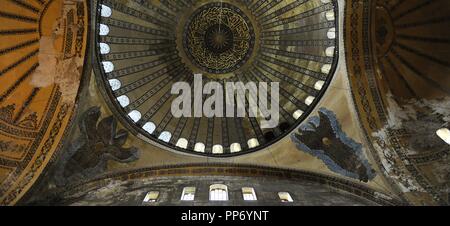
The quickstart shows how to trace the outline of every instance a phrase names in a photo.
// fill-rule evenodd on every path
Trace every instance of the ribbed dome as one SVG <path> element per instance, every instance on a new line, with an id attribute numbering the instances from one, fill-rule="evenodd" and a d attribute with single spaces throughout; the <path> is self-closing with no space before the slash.
<path id="1" fill-rule="evenodd" d="M 131 0 L 126 2 L 117 0 L 99 0 L 96 33 L 97 75 L 104 87 L 112 110 L 117 113 L 128 128 L 148 141 L 162 145 L 167 148 L 194 154 L 217 156 L 230 156 L 258 150 L 272 144 L 288 134 L 310 113 L 325 91 L 334 73 L 338 58 L 337 3 L 329 0 L 277 1 L 172 1 L 168 0 L 160 1 Z M 187 117 L 175 118 L 171 112 L 171 103 L 177 96 L 171 94 L 171 88 L 177 82 L 193 83 L 194 74 L 203 74 L 203 82 L 215 81 L 222 85 L 228 82 L 279 82 L 280 122 L 276 128 L 261 128 L 262 117 Z M 202 95 L 204 100 L 211 95 Z M 246 100 L 250 99 L 251 91 Z"/>
<path id="2" fill-rule="evenodd" d="M 449 22 L 447 18 L 448 10 L 440 10 L 450 8 L 450 2 L 446 1 L 432 1 L 428 2 L 412 1 L 408 3 L 389 1 L 376 1 L 375 19 L 371 23 L 375 29 L 372 35 L 374 41 L 374 48 L 377 58 L 377 70 L 390 92 L 399 99 L 420 98 L 426 98 L 428 99 L 444 97 L 450 95 L 450 68 L 448 45 L 450 42 L 448 38 L 450 33 L 448 29 L 441 29 L 448 26 Z M 413 8 L 410 7 L 418 5 Z"/>

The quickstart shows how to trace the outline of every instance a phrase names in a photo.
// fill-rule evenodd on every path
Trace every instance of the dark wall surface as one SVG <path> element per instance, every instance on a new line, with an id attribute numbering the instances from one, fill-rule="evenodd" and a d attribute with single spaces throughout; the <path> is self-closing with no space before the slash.
<path id="1" fill-rule="evenodd" d="M 181 205 L 185 206 L 194 205 L 199 206 L 222 205 L 226 206 L 233 205 L 297 205 L 332 206 L 377 205 L 374 203 L 347 193 L 340 192 L 319 184 L 308 182 L 293 181 L 281 179 L 274 179 L 251 177 L 233 177 L 227 176 L 213 177 L 209 176 L 203 177 L 198 177 L 186 176 L 184 177 L 164 177 L 124 181 L 111 180 L 102 186 L 92 187 L 91 189 L 80 191 L 75 190 L 67 193 L 59 203 L 52 203 L 58 205 L 158 205 Z M 209 201 L 209 186 L 213 184 L 222 184 L 227 185 L 228 191 L 229 201 Z M 195 201 L 180 201 L 182 193 L 184 187 L 196 187 Z M 253 187 L 257 197 L 258 201 L 244 201 L 242 195 L 242 187 Z M 144 198 L 148 191 L 160 191 L 159 199 L 154 203 L 143 203 Z M 295 202 L 289 203 L 282 203 L 278 196 L 278 192 L 289 192 Z"/>

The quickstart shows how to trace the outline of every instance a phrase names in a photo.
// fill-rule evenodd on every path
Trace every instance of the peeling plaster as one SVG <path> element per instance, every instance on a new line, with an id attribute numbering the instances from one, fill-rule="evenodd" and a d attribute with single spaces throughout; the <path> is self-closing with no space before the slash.
<path id="1" fill-rule="evenodd" d="M 403 146 L 406 155 L 416 155 L 424 152 L 436 152 L 449 150 L 448 146 L 441 141 L 435 134 L 436 130 L 445 124 L 449 122 L 450 116 L 450 97 L 437 100 L 437 99 L 430 100 L 424 99 L 412 99 L 404 101 L 404 104 L 399 104 L 390 92 L 387 96 L 387 101 L 388 105 L 387 110 L 388 120 L 386 126 L 371 135 L 376 139 L 374 146 L 380 156 L 382 164 L 388 174 L 397 181 L 403 192 L 419 191 L 424 192 L 425 190 L 418 185 L 408 171 L 403 167 L 399 167 L 401 158 L 392 149 L 389 144 L 391 131 L 404 130 L 411 138 L 404 138 L 406 142 Z M 443 175 L 448 173 L 450 167 L 435 167 L 441 169 Z M 412 164 L 405 158 L 402 163 L 407 165 Z"/>
<path id="2" fill-rule="evenodd" d="M 73 102 L 73 100 L 76 96 L 78 91 L 78 85 L 74 87 L 74 84 L 79 84 L 80 76 L 82 73 L 83 65 L 84 61 L 82 57 L 78 57 L 64 58 L 62 51 L 56 49 L 58 39 L 61 39 L 64 34 L 64 30 L 62 19 L 60 18 L 54 22 L 52 36 L 41 36 L 39 44 L 39 53 L 38 55 L 39 65 L 32 75 L 30 84 L 35 87 L 45 88 L 55 84 L 59 86 L 64 102 Z M 74 33 L 76 33 L 78 29 L 77 25 L 72 25 L 71 28 Z"/>

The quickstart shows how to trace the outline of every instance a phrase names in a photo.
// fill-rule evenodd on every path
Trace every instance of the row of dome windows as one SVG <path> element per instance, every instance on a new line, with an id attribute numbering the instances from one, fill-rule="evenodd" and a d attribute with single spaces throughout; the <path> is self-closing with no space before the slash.
<path id="1" fill-rule="evenodd" d="M 141 119 L 142 115 L 138 110 L 133 110 L 127 114 L 131 120 L 136 123 Z M 126 107 L 130 104 L 130 100 L 125 94 L 116 98 L 121 107 Z M 109 84 L 113 92 L 121 88 L 122 85 L 119 79 L 110 79 Z M 114 64 L 109 61 L 104 61 L 101 63 L 106 74 L 114 71 Z M 101 17 L 109 17 L 112 15 L 112 11 L 110 7 L 101 4 Z M 153 134 L 156 128 L 155 124 L 152 122 L 148 122 L 142 127 L 148 134 Z M 168 143 L 172 136 L 171 132 L 164 131 L 159 135 L 158 139 Z M 110 46 L 106 43 L 100 43 L 99 45 L 101 54 L 108 54 L 111 50 Z M 188 147 L 188 142 L 186 138 L 181 138 L 177 141 L 176 146 L 185 149 Z M 108 35 L 110 30 L 108 26 L 100 23 L 100 35 L 103 36 Z M 250 149 L 259 146 L 259 141 L 255 137 L 247 141 Z M 231 152 L 238 152 L 242 150 L 240 143 L 232 143 L 230 147 Z M 198 152 L 205 152 L 205 145 L 200 142 L 195 144 L 194 150 Z M 223 153 L 223 146 L 219 145 L 214 145 L 212 149 L 213 154 L 219 154 Z M 325 51 L 325 56 L 332 57 L 335 53 L 335 47 L 327 47 Z M 326 64 L 321 67 L 321 72 L 325 74 L 329 73 L 332 67 L 332 64 Z M 328 32 L 327 35 L 329 39 L 336 39 L 336 34 L 335 28 L 331 28 Z M 298 110 L 293 113 L 293 118 L 297 120 L 305 113 L 301 110 Z M 325 82 L 323 81 L 317 81 L 313 87 L 317 90 L 321 90 Z M 309 96 L 304 100 L 305 104 L 310 105 L 315 101 L 315 97 Z M 327 20 L 334 20 L 334 11 L 330 11 L 326 13 Z M 322 0 L 323 3 L 328 3 L 330 0 Z"/>
<path id="2" fill-rule="evenodd" d="M 436 131 L 436 135 L 449 145 L 450 143 L 450 130 L 447 128 L 442 128 Z M 135 122 L 139 121 L 141 117 L 141 113 L 135 109 L 134 111 L 130 112 L 128 116 Z M 153 133 L 156 128 L 155 124 L 151 122 L 147 122 L 143 127 L 144 130 L 151 134 Z M 165 142 L 169 142 L 171 137 L 171 132 L 165 131 L 160 134 L 159 139 Z M 188 145 L 188 141 L 184 138 L 180 138 L 175 146 L 186 149 Z M 255 138 L 253 138 L 248 141 L 249 148 L 253 148 L 259 146 L 259 141 Z M 206 146 L 202 143 L 197 143 L 194 148 L 194 150 L 200 152 L 204 152 Z M 241 147 L 239 143 L 235 143 L 230 146 L 231 152 L 236 152 L 241 151 Z M 212 150 L 214 154 L 218 154 L 223 153 L 223 147 L 220 145 L 215 145 Z M 304 113 L 300 110 L 294 112 L 294 118 L 298 118 Z"/>
<path id="3" fill-rule="evenodd" d="M 137 110 L 133 110 L 128 113 L 128 117 L 135 123 L 139 122 L 141 120 L 142 116 L 141 112 Z M 146 122 L 142 128 L 144 130 L 149 134 L 153 134 L 157 126 L 151 121 L 150 122 Z M 127 107 L 130 103 L 130 99 L 125 95 L 123 95 L 116 98 L 116 99 L 122 107 Z M 172 136 L 171 132 L 164 131 L 159 135 L 158 139 L 168 143 Z M 188 145 L 188 141 L 184 138 L 180 138 L 175 145 L 180 148 L 186 149 Z M 116 79 L 113 79 L 109 81 L 113 91 L 118 89 L 120 86 L 120 81 Z M 213 145 L 212 150 L 213 154 L 223 154 L 223 147 L 220 145 Z M 253 139 L 248 140 L 248 144 L 249 148 L 254 148 L 259 146 L 259 141 L 255 138 L 251 138 Z M 205 152 L 205 145 L 201 142 L 194 145 L 194 150 L 198 152 Z M 242 150 L 240 143 L 233 143 L 230 147 L 231 152 L 238 152 Z M 297 120 L 302 116 L 304 112 L 302 110 L 298 110 L 293 113 L 293 118 Z M 305 99 L 305 104 L 310 105 L 315 101 L 315 97 L 310 96 Z M 315 89 L 321 90 L 324 84 L 324 81 L 318 81 L 315 85 Z"/>
<path id="4" fill-rule="evenodd" d="M 101 54 L 106 54 L 110 53 L 111 50 L 109 45 L 105 43 L 99 43 L 100 51 Z M 325 55 L 328 57 L 334 57 L 335 47 L 328 47 L 325 51 Z M 104 62 L 103 63 L 105 68 L 105 63 L 107 67 L 108 65 L 108 69 L 104 69 L 109 71 L 107 72 L 111 72 L 114 70 L 114 66 L 111 62 L 107 61 L 106 61 Z M 322 73 L 323 73 L 327 74 L 330 70 L 331 69 L 331 65 L 329 64 L 324 64 L 322 68 L 321 69 Z M 108 27 L 105 25 L 104 25 L 104 26 Z"/>
<path id="5" fill-rule="evenodd" d="M 102 5 L 101 12 L 101 16 L 106 17 L 110 17 L 112 14 L 112 10 L 108 6 Z M 112 62 L 106 61 L 104 63 L 103 61 L 103 66 L 106 73 L 112 72 L 114 70 L 114 66 Z M 105 36 L 109 34 L 110 30 L 108 26 L 104 24 L 100 24 L 100 29 L 99 33 L 101 36 Z M 106 54 L 110 53 L 110 46 L 106 43 L 100 43 L 100 53 L 102 54 Z M 333 47 L 328 47 L 325 51 L 325 55 L 328 57 L 333 57 L 335 53 L 335 47 L 331 46 Z M 327 37 L 330 39 L 335 39 L 336 37 L 336 29 L 331 27 L 327 33 Z M 326 64 L 321 68 L 322 73 L 328 74 L 331 69 L 331 65 L 330 64 Z M 334 20 L 334 11 L 329 11 L 328 13 L 327 11 L 327 16 L 328 20 Z M 321 1 L 324 3 L 328 3 L 330 1 Z"/>
<path id="6" fill-rule="evenodd" d="M 104 17 L 111 17 L 112 13 L 112 12 L 111 8 L 107 6 L 102 4 L 101 7 L 101 16 Z M 334 21 L 336 17 L 335 16 L 335 12 L 332 10 L 325 12 L 325 16 L 326 20 L 330 21 Z M 100 27 L 100 35 L 107 35 L 109 32 L 109 27 L 103 24 L 101 24 Z M 336 30 L 335 28 L 331 28 L 327 33 L 327 37 L 330 39 L 335 39 L 336 37 Z M 322 0 L 322 3 L 325 4 L 329 3 L 331 1 L 327 0 Z"/>
<path id="7" fill-rule="evenodd" d="M 102 63 L 105 73 L 109 73 L 113 71 L 114 71 L 114 65 L 112 62 L 108 61 L 103 61 Z M 101 54 L 107 54 L 110 52 L 110 48 L 108 44 L 104 43 L 100 43 L 100 50 Z M 322 64 L 321 71 L 322 73 L 327 74 L 329 73 L 332 67 L 332 65 L 330 64 L 324 64 L 323 66 Z M 326 55 L 329 56 L 330 54 L 330 57 L 334 55 L 334 53 L 335 47 L 329 47 L 324 51 L 326 51 Z"/>
<path id="8" fill-rule="evenodd" d="M 158 137 L 158 139 L 164 142 L 169 143 L 172 137 L 171 133 L 167 131 L 163 131 Z M 187 149 L 189 142 L 186 138 L 179 138 L 175 146 L 183 149 Z M 155 124 L 151 122 L 147 122 L 143 127 L 144 130 L 150 134 L 153 134 L 156 128 Z M 194 151 L 204 153 L 206 148 L 205 144 L 201 142 L 199 142 L 194 145 Z M 215 154 L 223 154 L 223 146 L 219 144 L 212 146 L 212 153 Z M 259 146 L 259 141 L 255 138 L 251 138 L 253 139 L 249 139 L 247 143 L 249 148 L 255 148 Z M 242 151 L 241 145 L 238 143 L 234 143 L 230 145 L 230 151 L 233 153 Z"/>
<path id="9" fill-rule="evenodd" d="M 141 119 L 142 115 L 140 111 L 136 110 L 132 110 L 132 111 L 128 113 L 129 118 L 136 124 Z M 125 94 L 116 98 L 121 107 L 127 107 L 130 103 L 130 99 Z M 109 84 L 113 92 L 121 88 L 121 84 L 120 80 L 116 79 L 110 79 Z M 152 122 L 147 122 L 142 128 L 151 135 L 156 128 L 155 124 Z M 171 138 L 171 132 L 165 131 L 160 134 L 159 139 L 165 142 L 169 142 Z M 186 149 L 188 144 L 187 140 L 183 138 L 180 138 L 175 146 Z M 113 66 L 111 62 L 103 62 L 105 72 L 109 72 L 113 70 Z M 258 140 L 254 138 L 249 140 L 248 143 L 249 147 L 252 148 L 259 146 Z M 203 143 L 197 143 L 194 148 L 194 150 L 200 152 L 204 152 L 205 147 Z M 305 104 L 309 106 L 315 101 L 315 97 L 309 95 L 304 101 Z M 213 146 L 213 153 L 218 154 L 223 153 L 223 148 L 219 145 Z M 317 81 L 314 86 L 315 89 L 320 91 L 323 87 L 325 83 L 324 81 Z M 304 112 L 302 110 L 298 110 L 293 113 L 293 118 L 297 120 L 302 116 Z M 234 152 L 241 151 L 241 146 L 237 143 L 231 145 L 230 149 Z M 329 72 L 331 65 L 322 68 L 324 73 Z"/>
<path id="10" fill-rule="evenodd" d="M 228 190 L 228 186 L 221 184 L 212 184 L 209 189 L 209 201 L 228 201 L 229 199 Z M 183 201 L 195 201 L 196 187 L 185 187 L 182 192 L 180 200 Z M 244 202 L 245 201 L 258 201 L 254 188 L 250 187 L 244 187 L 241 189 Z M 160 193 L 159 191 L 151 191 L 146 194 L 143 200 L 144 203 L 152 203 L 157 202 L 159 197 Z M 291 195 L 287 192 L 278 192 L 278 196 L 281 202 L 293 202 Z"/>
<path id="11" fill-rule="evenodd" d="M 435 133 L 447 143 L 450 144 L 450 130 L 446 128 L 442 128 Z M 109 17 L 113 14 L 111 8 L 102 4 L 101 7 L 101 17 Z M 116 79 L 109 80 L 112 91 L 118 90 L 121 86 L 120 81 Z M 100 43 L 100 54 L 108 54 L 111 50 L 108 44 L 104 43 Z M 112 62 L 103 62 L 103 67 L 106 73 L 112 72 L 114 70 L 114 66 Z M 100 23 L 100 35 L 104 36 L 109 34 L 109 26 Z M 129 99 L 125 95 L 117 98 L 122 107 L 129 105 Z M 140 120 L 141 114 L 137 111 L 132 111 L 129 115 L 132 120 L 136 122 Z M 168 143 L 171 137 L 171 133 L 166 131 L 160 134 L 160 139 Z M 335 20 L 335 14 L 332 10 L 325 13 L 325 17 L 329 22 Z M 327 33 L 327 37 L 330 39 L 336 39 L 336 28 L 331 28 Z M 147 132 L 152 133 L 155 129 L 155 125 L 150 122 L 143 127 Z M 186 148 L 188 141 L 182 137 L 177 143 L 178 147 Z M 331 57 L 333 56 L 335 51 L 334 47 L 328 47 L 325 52 L 326 56 Z M 331 64 L 326 64 L 321 69 L 322 73 L 329 73 L 331 69 Z M 248 141 L 249 147 L 255 147 L 259 145 L 257 139 L 252 139 Z M 321 90 L 324 84 L 324 81 L 319 81 L 315 84 L 314 89 Z M 219 145 L 213 146 L 213 152 L 219 153 L 224 149 Z M 300 109 L 294 113 L 293 116 L 296 119 L 300 118 L 303 113 Z M 204 151 L 204 144 L 199 143 L 195 145 L 197 151 Z M 314 101 L 314 97 L 311 96 L 305 99 L 305 103 L 309 105 Z M 234 150 L 240 150 L 240 144 L 232 144 Z M 331 0 L 320 0 L 324 4 L 331 3 Z"/>
<path id="12" fill-rule="evenodd" d="M 135 123 L 139 122 L 141 120 L 142 116 L 141 112 L 137 110 L 133 110 L 128 113 L 128 117 Z M 121 107 L 127 107 L 130 103 L 130 99 L 125 94 L 116 98 Z M 142 128 L 148 133 L 152 135 L 156 128 L 156 125 L 151 121 L 144 124 Z M 169 131 L 164 131 L 159 135 L 158 139 L 167 143 L 170 142 L 172 135 Z M 117 79 L 110 79 L 109 83 L 113 91 L 118 90 L 121 86 L 121 82 Z M 176 146 L 180 148 L 187 149 L 188 143 L 187 139 L 181 138 L 177 141 Z M 241 151 L 242 149 L 240 143 L 234 143 L 229 147 L 232 153 Z M 259 146 L 259 141 L 255 138 L 251 138 L 253 139 L 248 140 L 248 144 L 249 148 L 254 148 Z M 194 145 L 194 150 L 198 152 L 205 152 L 205 145 L 201 142 Z M 215 145 L 212 149 L 213 154 L 223 154 L 223 147 L 220 145 Z M 301 110 L 298 110 L 293 113 L 293 118 L 297 120 L 305 113 Z M 313 86 L 317 90 L 322 90 L 325 81 L 319 81 Z M 314 101 L 316 97 L 310 96 L 304 100 L 306 105 L 311 105 Z"/>
<path id="13" fill-rule="evenodd" d="M 101 16 L 104 17 L 111 17 L 112 13 L 112 12 L 111 8 L 107 6 L 102 4 L 101 7 Z M 335 20 L 335 14 L 333 10 L 332 10 L 325 12 L 325 17 L 328 21 L 332 21 Z M 329 3 L 331 1 L 329 0 L 321 0 L 322 3 L 325 4 Z"/>

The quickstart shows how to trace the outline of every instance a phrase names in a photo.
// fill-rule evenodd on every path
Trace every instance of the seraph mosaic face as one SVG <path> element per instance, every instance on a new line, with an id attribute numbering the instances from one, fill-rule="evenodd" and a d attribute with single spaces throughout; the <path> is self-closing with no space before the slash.
<path id="1" fill-rule="evenodd" d="M 112 110 L 129 130 L 143 139 L 167 149 L 206 156 L 228 157 L 253 152 L 269 146 L 287 135 L 309 115 L 324 93 L 335 71 L 338 59 L 338 13 L 336 1 L 330 0 L 278 1 L 232 0 L 216 1 L 167 0 L 161 1 L 133 0 L 126 1 L 112 0 L 99 0 L 96 22 L 96 75 Z M 172 104 L 177 97 L 171 91 L 175 84 L 182 82 L 190 85 L 194 84 L 194 75 L 202 74 L 203 83 L 215 82 L 216 86 L 230 83 L 265 83 L 269 86 L 257 91 L 248 89 L 244 96 L 230 98 L 247 103 L 254 93 L 266 92 L 270 100 L 274 95 L 269 92 L 275 84 L 279 85 L 276 104 L 279 108 L 279 123 L 274 127 L 266 128 L 263 123 L 267 116 L 250 116 L 240 117 L 236 114 L 229 117 L 175 117 L 171 112 Z M 215 93 L 201 93 L 203 104 Z"/>

